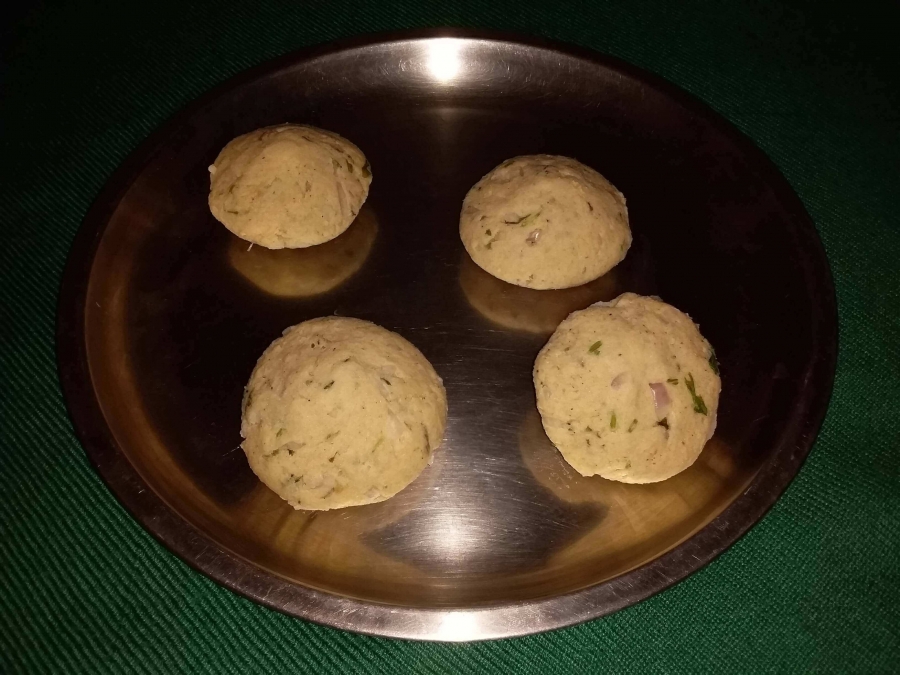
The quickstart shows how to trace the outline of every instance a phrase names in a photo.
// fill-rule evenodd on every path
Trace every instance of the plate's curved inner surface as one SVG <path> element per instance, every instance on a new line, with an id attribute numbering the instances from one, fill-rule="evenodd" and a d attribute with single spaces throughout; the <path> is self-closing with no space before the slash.
<path id="1" fill-rule="evenodd" d="M 87 354 L 94 388 L 113 437 L 144 480 L 171 508 L 221 546 L 254 564 L 293 582 L 346 597 L 410 607 L 473 607 L 532 600 L 583 589 L 647 563 L 695 533 L 731 503 L 784 443 L 795 443 L 796 421 L 806 415 L 808 373 L 823 347 L 818 341 L 814 257 L 793 213 L 733 139 L 701 114 L 634 78 L 571 55 L 509 43 L 469 39 L 400 41 L 326 54 L 232 88 L 188 119 L 162 146 L 122 197 L 102 236 L 90 275 L 85 318 Z M 372 320 L 407 337 L 430 359 L 447 386 L 450 414 L 446 436 L 432 466 L 407 490 L 383 504 L 318 514 L 294 511 L 256 480 L 238 447 L 241 391 L 260 353 L 287 325 L 333 313 Z M 690 314 L 718 351 L 724 380 L 718 431 L 694 467 L 667 482 L 642 487 L 582 478 L 564 464 L 541 430 L 531 384 L 532 361 L 556 324 L 570 311 L 627 291 L 658 295 Z M 531 152 L 573 155 L 608 177 L 626 196 L 636 242 L 624 263 L 593 285 L 567 291 L 531 291 L 510 287 L 481 272 L 466 256 L 457 233 L 459 207 L 468 188 L 501 160 Z M 257 127 L 282 122 L 305 122 L 339 132 L 364 150 L 373 168 L 373 184 L 363 217 L 340 241 L 293 259 L 290 252 L 250 251 L 214 220 L 207 209 L 208 166 L 228 139 Z"/>

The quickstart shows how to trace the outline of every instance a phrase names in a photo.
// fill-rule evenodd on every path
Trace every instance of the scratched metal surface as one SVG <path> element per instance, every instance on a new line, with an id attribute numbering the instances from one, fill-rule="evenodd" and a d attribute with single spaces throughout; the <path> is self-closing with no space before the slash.
<path id="1" fill-rule="evenodd" d="M 292 55 L 240 77 L 203 98 L 154 135 L 114 176 L 88 216 L 71 255 L 61 296 L 59 334 L 60 370 L 72 417 L 87 452 L 115 494 L 154 535 L 193 566 L 237 591 L 282 611 L 351 630 L 410 638 L 460 640 L 516 635 L 562 626 L 610 612 L 662 589 L 707 562 L 756 521 L 780 494 L 809 450 L 828 402 L 835 349 L 834 296 L 822 248 L 802 206 L 769 162 L 715 114 L 659 80 L 597 55 L 493 36 L 443 32 L 368 40 Z M 260 352 L 289 325 L 329 313 L 363 318 L 401 333 L 422 350 L 445 381 L 450 407 L 448 430 L 433 464 L 404 492 L 382 504 L 317 514 L 294 511 L 256 480 L 238 447 L 241 391 Z M 694 467 L 660 485 L 631 486 L 577 475 L 563 462 L 540 428 L 531 381 L 533 359 L 554 328 L 569 312 L 626 291 L 658 295 L 692 315 L 720 354 L 724 382 L 718 431 Z M 512 287 L 485 274 L 466 256 L 457 231 L 459 208 L 467 189 L 504 158 L 537 152 L 571 155 L 601 171 L 627 196 L 635 242 L 625 261 L 602 279 L 574 290 L 536 291 Z M 361 147 L 371 162 L 374 179 L 368 203 L 352 229 L 330 244 L 301 252 L 249 250 L 211 217 L 206 204 L 209 165 L 229 138 L 259 126 L 288 121 L 314 124 L 340 133 Z"/>

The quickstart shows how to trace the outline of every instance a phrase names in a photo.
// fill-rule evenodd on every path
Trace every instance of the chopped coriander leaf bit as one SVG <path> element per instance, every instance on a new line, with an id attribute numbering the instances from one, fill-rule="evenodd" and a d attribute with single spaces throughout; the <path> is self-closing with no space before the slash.
<path id="1" fill-rule="evenodd" d="M 323 389 L 326 390 L 330 389 L 334 384 L 334 380 L 333 380 L 324 385 Z"/>
<path id="2" fill-rule="evenodd" d="M 667 430 L 670 428 L 668 423 L 667 418 L 663 418 L 656 423 L 657 426 L 660 426 Z"/>
<path id="3" fill-rule="evenodd" d="M 616 429 L 617 427 L 617 420 L 615 412 L 612 412 L 610 420 L 610 428 L 612 429 Z"/>
<path id="4" fill-rule="evenodd" d="M 669 378 L 668 380 L 667 378 L 667 383 L 675 385 L 677 385 L 679 382 L 678 378 Z"/>
<path id="5" fill-rule="evenodd" d="M 708 415 L 708 410 L 704 401 L 701 396 L 696 393 L 694 380 L 690 372 L 685 378 L 685 382 L 693 401 L 694 406 L 693 410 L 699 414 Z"/>
<path id="6" fill-rule="evenodd" d="M 710 351 L 709 364 L 712 370 L 716 375 L 720 374 L 718 361 L 714 350 L 710 344 Z"/>
<path id="7" fill-rule="evenodd" d="M 541 214 L 541 209 L 536 212 L 532 213 L 510 220 L 504 220 L 504 223 L 508 225 L 520 225 L 521 227 L 525 227 Z"/>
<path id="8" fill-rule="evenodd" d="M 598 340 L 589 347 L 588 352 L 592 354 L 597 355 L 602 345 L 602 341 Z"/>
<path id="9" fill-rule="evenodd" d="M 627 430 L 628 433 L 631 433 L 636 427 L 638 422 L 637 419 L 633 419 Z"/>

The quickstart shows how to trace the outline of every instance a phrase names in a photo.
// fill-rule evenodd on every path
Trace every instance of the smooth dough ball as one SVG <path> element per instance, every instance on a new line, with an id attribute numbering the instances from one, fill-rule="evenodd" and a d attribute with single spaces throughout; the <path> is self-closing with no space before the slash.
<path id="1" fill-rule="evenodd" d="M 212 214 L 238 237 L 270 249 L 301 248 L 317 245 L 335 238 L 350 226 L 367 197 L 372 173 L 364 155 L 357 147 L 339 135 L 309 126 L 287 124 L 262 128 L 238 137 L 228 143 L 209 168 L 211 181 L 209 204 Z"/>
<path id="2" fill-rule="evenodd" d="M 564 320 L 538 355 L 533 371 L 538 408 L 545 432 L 569 464 L 584 476 L 596 475 L 628 483 L 646 483 L 665 480 L 692 465 L 714 432 L 721 384 L 713 350 L 687 315 L 656 298 L 625 294 L 608 303 L 600 303 L 574 313 Z"/>
<path id="3" fill-rule="evenodd" d="M 376 218 L 368 207 L 364 206 L 351 226 L 337 238 L 317 246 L 300 249 L 271 250 L 258 246 L 248 247 L 245 241 L 231 236 L 226 256 L 232 266 L 246 279 L 265 292 L 283 298 L 310 297 L 331 291 L 353 276 L 364 265 L 376 238 L 378 227 Z"/>
<path id="4" fill-rule="evenodd" d="M 308 321 L 290 328 L 266 350 L 256 365 L 245 391 L 241 431 L 244 440 L 242 447 L 255 474 L 270 488 L 297 509 L 326 510 L 387 500 L 412 482 L 429 463 L 444 434 L 447 414 L 446 395 L 440 378 L 422 354 L 401 336 L 368 322 L 347 317 L 327 317 Z"/>
<path id="5" fill-rule="evenodd" d="M 509 283 L 534 289 L 557 289 L 577 286 L 602 276 L 622 260 L 630 247 L 632 239 L 624 196 L 596 171 L 570 158 L 548 155 L 532 155 L 508 160 L 483 177 L 468 193 L 464 201 L 460 221 L 460 233 L 464 246 L 474 261 L 487 272 Z"/>

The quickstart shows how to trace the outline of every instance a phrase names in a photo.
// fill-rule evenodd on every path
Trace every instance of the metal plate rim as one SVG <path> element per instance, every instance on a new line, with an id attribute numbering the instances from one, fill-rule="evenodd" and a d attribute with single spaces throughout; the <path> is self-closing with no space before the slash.
<path id="1" fill-rule="evenodd" d="M 66 407 L 75 432 L 95 470 L 118 501 L 145 530 L 194 569 L 243 596 L 281 612 L 322 624 L 365 634 L 416 640 L 483 640 L 526 635 L 568 626 L 613 613 L 650 597 L 699 570 L 733 544 L 766 514 L 796 475 L 810 451 L 827 412 L 833 386 L 838 351 L 837 306 L 832 275 L 821 240 L 802 203 L 775 165 L 752 141 L 703 102 L 660 77 L 602 53 L 545 39 L 492 31 L 441 28 L 374 34 L 306 48 L 283 55 L 232 77 L 178 111 L 136 148 L 107 180 L 76 233 L 63 274 L 58 298 L 56 335 L 57 365 Z M 820 383 L 807 407 L 803 428 L 798 430 L 793 447 L 780 447 L 759 471 L 748 488 L 718 516 L 690 538 L 649 563 L 605 582 L 568 594 L 531 601 L 475 609 L 425 609 L 368 603 L 303 587 L 266 572 L 223 549 L 169 508 L 139 476 L 109 433 L 92 387 L 83 330 L 86 293 L 93 256 L 111 211 L 126 188 L 152 158 L 159 143 L 191 115 L 224 92 L 295 63 L 349 49 L 445 37 L 495 42 L 558 52 L 637 79 L 698 113 L 742 148 L 765 173 L 779 197 L 792 209 L 807 240 L 822 295 L 818 310 L 818 336 L 823 349 L 808 373 Z M 436 628 L 465 615 L 474 621 L 474 629 L 440 632 Z"/>

